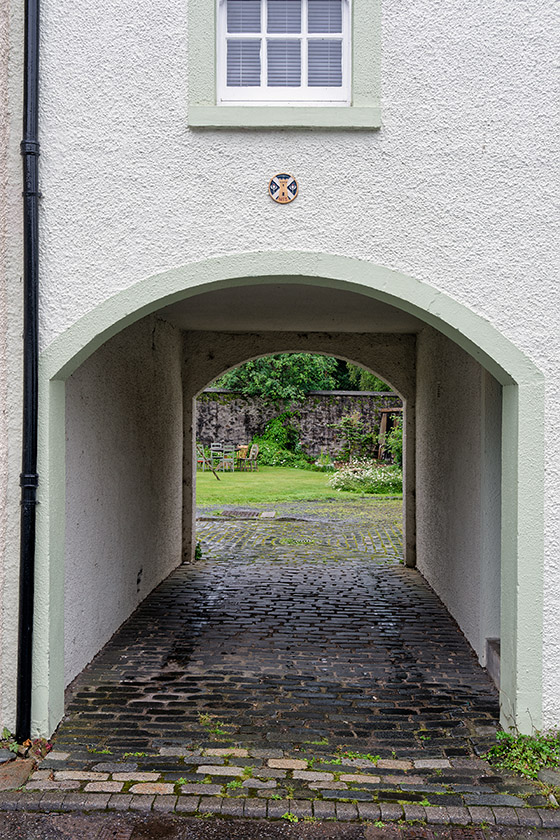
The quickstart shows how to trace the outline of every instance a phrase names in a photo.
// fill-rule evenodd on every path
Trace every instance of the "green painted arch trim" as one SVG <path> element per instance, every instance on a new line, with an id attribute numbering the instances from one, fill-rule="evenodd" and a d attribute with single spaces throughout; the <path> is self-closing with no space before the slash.
<path id="1" fill-rule="evenodd" d="M 356 292 L 395 306 L 415 316 L 443 333 L 476 359 L 502 384 L 535 384 L 543 380 L 543 375 L 535 365 L 491 324 L 464 305 L 426 283 L 404 274 L 363 260 L 325 253 L 303 252 L 266 251 L 224 255 L 186 264 L 143 279 L 103 302 L 81 318 L 53 341 L 41 354 L 42 375 L 49 379 L 65 379 L 103 343 L 126 327 L 143 317 L 178 300 L 226 287 L 272 283 L 304 283 Z"/>

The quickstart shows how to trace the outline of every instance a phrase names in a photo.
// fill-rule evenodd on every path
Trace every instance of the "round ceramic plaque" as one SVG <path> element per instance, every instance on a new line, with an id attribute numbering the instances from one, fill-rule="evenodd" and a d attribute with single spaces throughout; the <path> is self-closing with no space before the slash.
<path id="1" fill-rule="evenodd" d="M 269 194 L 274 201 L 278 203 L 284 204 L 292 202 L 296 197 L 298 193 L 298 184 L 294 177 L 288 174 L 282 173 L 276 175 L 270 180 L 268 188 Z"/>

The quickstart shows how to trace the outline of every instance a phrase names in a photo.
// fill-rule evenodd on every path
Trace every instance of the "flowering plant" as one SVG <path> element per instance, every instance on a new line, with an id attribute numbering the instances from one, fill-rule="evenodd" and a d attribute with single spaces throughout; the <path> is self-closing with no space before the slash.
<path id="1" fill-rule="evenodd" d="M 352 460 L 327 479 L 332 489 L 359 492 L 369 494 L 402 493 L 402 471 L 399 467 L 370 459 Z"/>

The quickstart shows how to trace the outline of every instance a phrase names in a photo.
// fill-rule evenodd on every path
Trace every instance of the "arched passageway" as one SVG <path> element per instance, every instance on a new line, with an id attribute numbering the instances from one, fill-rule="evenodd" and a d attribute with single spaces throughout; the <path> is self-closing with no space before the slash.
<path id="1" fill-rule="evenodd" d="M 185 330 L 183 334 L 183 394 L 185 439 L 184 458 L 184 518 L 183 551 L 186 558 L 192 557 L 194 526 L 194 436 L 188 437 L 188 430 L 194 429 L 195 399 L 207 384 L 226 371 L 252 358 L 279 352 L 299 352 L 322 353 L 358 363 L 391 384 L 404 401 L 405 447 L 404 457 L 405 541 L 405 561 L 410 567 L 416 564 L 416 546 L 415 455 L 416 343 L 414 334 L 321 332 L 282 332 L 272 331 L 237 333 L 202 330 L 193 331 Z M 295 301 L 300 290 L 296 286 L 291 292 Z M 243 287 L 240 291 L 241 300 L 247 296 Z"/>
<path id="2" fill-rule="evenodd" d="M 453 441 L 449 435 L 445 455 L 435 462 L 428 445 L 418 451 L 413 464 L 421 474 L 425 497 L 416 496 L 417 542 L 428 577 L 465 628 L 471 619 L 482 628 L 480 604 L 472 594 L 485 588 L 484 572 L 497 573 L 487 559 L 500 557 L 502 665 L 501 696 L 502 719 L 526 729 L 539 723 L 541 702 L 541 629 L 534 615 L 541 616 L 542 531 L 539 525 L 543 490 L 523 473 L 522 466 L 528 441 L 522 429 L 537 428 L 542 405 L 541 378 L 524 356 L 472 312 L 415 280 L 352 260 L 316 255 L 283 255 L 281 270 L 274 255 L 260 254 L 213 260 L 152 278 L 101 306 L 50 346 L 43 356 L 42 472 L 49 480 L 43 483 L 39 521 L 38 583 L 35 661 L 34 721 L 37 732 L 51 732 L 62 714 L 64 610 L 62 596 L 64 546 L 70 532 L 64 518 L 64 419 L 66 386 L 70 414 L 80 404 L 69 397 L 80 392 L 96 363 L 95 350 L 128 358 L 130 337 L 135 344 L 162 329 L 166 353 L 156 362 L 157 340 L 146 344 L 122 379 L 131 382 L 131 370 L 141 371 L 148 361 L 153 383 L 162 383 L 161 370 L 168 370 L 167 391 L 152 392 L 155 409 L 165 403 L 165 395 L 182 393 L 186 461 L 191 451 L 192 433 L 189 428 L 189 406 L 195 393 L 219 372 L 251 356 L 282 350 L 306 349 L 332 353 L 361 363 L 388 379 L 408 399 L 422 405 L 424 418 L 439 401 L 437 418 L 458 417 L 470 406 L 478 420 L 474 436 Z M 357 329 L 358 320 L 344 320 L 331 304 L 335 291 L 360 299 L 363 318 L 373 327 L 375 308 L 388 307 L 383 315 L 400 313 L 421 323 L 421 329 L 392 330 L 395 353 L 411 342 L 403 336 L 415 335 L 413 356 L 417 386 L 408 396 L 389 373 L 367 355 L 367 341 L 377 342 L 378 353 L 391 342 L 388 335 L 378 338 L 379 329 Z M 281 299 L 292 285 L 318 290 L 325 303 L 324 313 L 292 311 L 291 316 L 273 308 L 268 330 L 259 328 L 246 289 L 274 284 Z M 221 326 L 204 321 L 200 312 L 194 330 L 190 323 L 178 324 L 181 314 L 168 309 L 179 302 L 192 314 L 204 293 L 243 287 L 244 322 L 236 311 L 220 312 Z M 497 510 L 496 469 L 502 477 L 503 522 L 500 549 L 496 543 L 495 516 L 484 524 L 484 510 Z M 465 455 L 476 442 L 476 471 L 464 483 Z M 189 534 L 189 471 L 183 472 L 186 487 L 182 529 Z M 126 432 L 138 441 L 146 427 L 135 414 Z M 445 552 L 452 544 L 462 557 L 452 575 Z M 121 533 L 119 550 L 112 546 L 113 562 L 128 552 L 126 533 Z M 502 410 L 502 459 L 496 458 L 499 418 L 500 390 Z M 72 500 L 81 477 L 68 473 L 68 495 Z M 84 579 L 84 557 L 73 563 L 79 581 Z M 138 375 L 136 395 L 148 387 L 145 378 Z M 481 639 L 468 638 L 483 659 Z M 469 506 L 462 505 L 473 486 L 478 489 Z M 417 442 L 429 440 L 428 428 L 416 434 Z M 177 451 L 177 436 L 165 449 L 168 455 Z M 457 515 L 460 505 L 469 515 L 461 521 Z M 464 568 L 469 554 L 478 567 Z M 168 326 L 150 316 L 158 310 Z M 332 314 L 328 330 L 320 318 Z M 73 604 L 66 599 L 66 623 Z M 463 435 L 464 424 L 450 427 Z M 102 577 L 107 571 L 100 565 L 96 574 Z M 105 404 L 113 404 L 109 387 Z M 151 460 L 152 478 L 159 472 Z M 130 333 L 122 330 L 137 321 Z M 534 455 L 535 436 L 529 444 Z M 107 340 L 116 335 L 117 346 Z M 71 423 L 79 421 L 79 408 Z M 95 375 L 102 377 L 103 363 Z M 148 451 L 149 437 L 143 439 Z"/>

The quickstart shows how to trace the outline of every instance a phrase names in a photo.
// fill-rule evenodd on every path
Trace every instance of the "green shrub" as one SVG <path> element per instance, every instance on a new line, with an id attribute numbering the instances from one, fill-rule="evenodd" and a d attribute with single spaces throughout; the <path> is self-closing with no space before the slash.
<path id="1" fill-rule="evenodd" d="M 366 429 L 362 415 L 356 411 L 351 414 L 343 416 L 340 421 L 331 426 L 335 431 L 336 435 L 342 443 L 339 453 L 340 460 L 348 460 L 367 457 L 372 455 L 374 446 L 376 442 L 376 437 L 373 432 Z"/>
<path id="2" fill-rule="evenodd" d="M 300 448 L 299 441 L 299 428 L 291 421 L 297 416 L 296 412 L 286 411 L 268 421 L 260 438 L 276 445 L 280 448 L 292 451 L 296 451 Z"/>
<path id="3" fill-rule="evenodd" d="M 402 466 L 403 442 L 403 428 L 402 419 L 396 416 L 393 427 L 386 437 L 384 445 L 391 455 L 393 463 L 398 466 Z"/>
<path id="4" fill-rule="evenodd" d="M 321 450 L 320 454 L 312 465 L 313 469 L 320 471 L 333 471 L 335 468 L 334 463 L 328 451 Z"/>
<path id="5" fill-rule="evenodd" d="M 262 438 L 254 438 L 253 442 L 259 446 L 259 451 L 258 460 L 259 464 L 266 466 L 286 466 L 306 469 L 311 466 L 305 455 L 282 448 L 272 441 Z"/>
<path id="6" fill-rule="evenodd" d="M 299 429 L 292 421 L 297 416 L 297 412 L 285 411 L 267 423 L 261 436 L 253 439 L 253 443 L 259 444 L 259 463 L 265 466 L 285 466 L 305 469 L 310 468 L 310 461 L 303 451 L 299 442 Z"/>
<path id="7" fill-rule="evenodd" d="M 336 472 L 328 480 L 330 486 L 336 490 L 352 491 L 367 494 L 385 494 L 402 492 L 402 470 L 397 466 L 371 460 L 353 461 Z"/>

